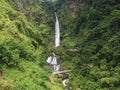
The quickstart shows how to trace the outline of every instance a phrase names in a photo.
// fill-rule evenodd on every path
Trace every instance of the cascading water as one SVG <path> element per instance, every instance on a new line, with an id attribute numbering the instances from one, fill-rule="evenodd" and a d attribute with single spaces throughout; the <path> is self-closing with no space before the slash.
<path id="1" fill-rule="evenodd" d="M 59 22 L 56 12 L 55 13 L 56 20 L 55 27 L 55 47 L 61 46 L 60 45 L 60 31 Z"/>
<path id="2" fill-rule="evenodd" d="M 52 53 L 52 55 L 48 57 L 46 61 L 47 61 L 47 63 L 52 65 L 53 71 L 50 77 L 51 82 L 52 82 L 52 78 L 54 78 L 54 74 L 65 73 L 71 71 L 71 70 L 64 71 L 60 71 L 61 65 L 60 67 L 60 63 L 58 63 L 57 58 L 55 54 L 56 53 Z M 55 13 L 56 20 L 55 25 L 55 47 L 61 46 L 60 45 L 60 31 L 59 22 L 56 12 Z M 62 81 L 62 83 L 65 88 L 65 90 L 70 90 L 72 89 L 68 89 L 69 86 L 67 86 L 66 82 L 70 81 L 69 80 L 68 76 L 66 79 L 65 77 Z M 67 87 L 67 88 L 66 88 L 66 87 Z"/>
<path id="3" fill-rule="evenodd" d="M 55 13 L 56 20 L 55 25 L 55 47 L 61 46 L 60 45 L 60 33 L 59 22 L 56 12 Z M 54 71 L 59 71 L 60 70 L 60 66 L 58 62 L 57 63 L 57 59 L 55 53 L 52 53 L 52 56 L 48 57 L 47 62 L 48 63 L 52 65 L 53 65 L 53 71 L 56 72 Z"/>

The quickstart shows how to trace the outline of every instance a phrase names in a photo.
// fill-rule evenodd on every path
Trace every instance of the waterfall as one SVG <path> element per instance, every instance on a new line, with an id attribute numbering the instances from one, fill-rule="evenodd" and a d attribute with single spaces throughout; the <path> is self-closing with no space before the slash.
<path id="1" fill-rule="evenodd" d="M 47 61 L 47 63 L 52 65 L 53 67 L 53 72 L 59 71 L 60 70 L 60 66 L 57 60 L 57 58 L 55 54 L 56 53 L 52 53 L 52 55 L 48 57 L 46 61 Z"/>
<path id="2" fill-rule="evenodd" d="M 55 47 L 61 46 L 60 45 L 60 33 L 59 22 L 56 12 L 55 13 L 56 20 L 55 25 Z"/>

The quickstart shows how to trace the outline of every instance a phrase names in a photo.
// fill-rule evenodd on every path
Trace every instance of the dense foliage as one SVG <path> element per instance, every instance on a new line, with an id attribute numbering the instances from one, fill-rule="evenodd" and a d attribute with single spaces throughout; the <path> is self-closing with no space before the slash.
<path id="1" fill-rule="evenodd" d="M 65 67 L 67 68 L 71 68 L 74 70 L 71 74 L 72 79 L 71 82 L 71 86 L 72 84 L 74 90 L 76 90 L 76 88 L 80 88 L 83 90 L 119 90 L 120 88 L 119 86 L 120 82 L 119 73 L 120 75 L 120 60 L 119 62 L 120 54 L 120 27 L 119 29 L 120 23 L 120 7 L 119 9 L 120 4 L 119 0 L 90 0 L 73 0 L 75 1 L 69 0 L 64 0 L 63 2 L 59 3 L 61 7 L 58 7 L 58 10 L 61 27 L 62 36 L 62 46 L 65 50 L 63 51 L 65 51 L 64 55 L 60 56 L 65 64 L 69 64 L 69 67 Z M 72 47 L 73 51 L 70 50 Z M 76 53 L 74 50 L 77 49 Z"/>
<path id="2" fill-rule="evenodd" d="M 120 4 L 120 0 L 54 0 L 54 2 L 51 0 L 1 0 L 0 3 L 0 71 L 3 70 L 3 76 L 0 76 L 0 90 L 53 90 L 57 87 L 58 90 L 63 90 L 63 87 L 59 79 L 55 78 L 55 85 L 52 85 L 49 80 L 49 76 L 51 69 L 47 66 L 45 61 L 48 56 L 51 52 L 55 52 L 59 56 L 59 60 L 61 63 L 64 69 L 72 69 L 72 72 L 69 73 L 70 77 L 71 77 L 69 85 L 72 86 L 72 90 L 78 90 L 76 89 L 87 90 L 120 90 L 120 60 L 119 62 L 120 54 Z M 55 19 L 54 15 L 54 11 L 56 11 L 60 22 L 61 36 L 61 46 L 57 48 L 54 48 L 54 23 Z"/>
<path id="3" fill-rule="evenodd" d="M 52 12 L 48 11 L 51 6 L 43 0 L 1 0 L 0 3 L 0 71 L 0 90 L 49 90 L 53 90 L 55 87 L 50 83 L 49 79 L 50 69 L 46 66 L 45 61 L 48 54 L 47 52 L 46 54 L 46 48 L 53 45 L 52 43 L 53 41 L 53 37 L 49 37 L 54 34 L 52 29 L 53 25 L 54 17 L 52 16 Z M 59 86 L 59 82 L 56 86 L 61 88 L 58 89 L 62 90 L 62 86 Z M 2 71 L 3 74 L 1 74 Z M 45 67 L 47 68 L 42 68 Z"/>

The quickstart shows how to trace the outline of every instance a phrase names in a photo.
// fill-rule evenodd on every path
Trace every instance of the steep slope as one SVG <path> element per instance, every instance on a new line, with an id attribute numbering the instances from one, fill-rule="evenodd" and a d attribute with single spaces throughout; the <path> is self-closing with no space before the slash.
<path id="1" fill-rule="evenodd" d="M 66 69 L 70 68 L 74 70 L 71 74 L 72 79 L 71 82 L 72 87 L 73 85 L 73 90 L 75 90 L 78 88 L 80 88 L 84 90 L 94 90 L 98 89 L 103 90 L 119 90 L 120 88 L 119 86 L 120 82 L 119 73 L 120 75 L 120 64 L 119 59 L 120 49 L 119 51 L 120 43 L 120 27 L 119 29 L 120 23 L 120 7 L 119 9 L 120 4 L 119 0 L 112 0 L 114 1 L 106 0 L 102 0 L 104 1 L 98 0 L 69 0 L 58 0 L 57 5 L 57 11 L 59 16 L 61 27 L 62 37 L 61 35 L 62 43 L 61 50 L 55 51 L 58 53 L 62 54 L 60 57 L 64 63 Z M 77 51 L 73 51 L 76 50 L 77 48 Z"/>
<path id="2" fill-rule="evenodd" d="M 50 3 L 43 0 L 1 0 L 0 3 L 0 90 L 53 90 L 55 87 L 50 82 L 48 77 L 51 70 L 47 67 L 46 66 L 45 61 L 47 54 L 48 56 L 47 47 L 54 45 L 52 43 L 53 37 L 50 36 L 52 36 L 54 31 L 53 30 L 52 31 L 54 18 L 51 9 L 51 13 L 48 9 L 50 6 L 51 8 Z M 56 86 L 57 86 L 59 90 L 62 90 L 62 85 L 61 87 L 58 83 Z M 51 18 L 48 17 L 50 16 Z"/>
<path id="3" fill-rule="evenodd" d="M 120 64 L 119 60 L 120 56 L 120 27 L 119 29 L 120 23 L 120 4 L 119 0 L 85 0 L 57 0 L 53 3 L 49 0 L 1 0 L 0 3 L 0 76 L 0 89 L 11 90 L 53 90 L 57 87 L 58 90 L 63 90 L 63 86 L 57 82 L 59 81 L 56 77 L 55 81 L 55 85 L 51 84 L 48 77 L 51 70 L 45 63 L 46 58 L 51 52 L 55 52 L 59 57 L 63 69 L 72 69 L 72 72 L 69 74 L 71 78 L 68 86 L 72 86 L 72 90 L 80 89 L 85 90 L 120 90 Z M 56 11 L 60 22 L 61 34 L 61 46 L 55 49 L 53 44 L 54 36 L 54 11 Z"/>

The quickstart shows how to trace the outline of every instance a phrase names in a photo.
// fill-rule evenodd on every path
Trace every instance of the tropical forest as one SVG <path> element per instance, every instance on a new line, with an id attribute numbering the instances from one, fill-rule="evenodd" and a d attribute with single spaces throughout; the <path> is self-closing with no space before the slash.
<path id="1" fill-rule="evenodd" d="M 120 0 L 0 0 L 0 90 L 120 90 Z"/>

